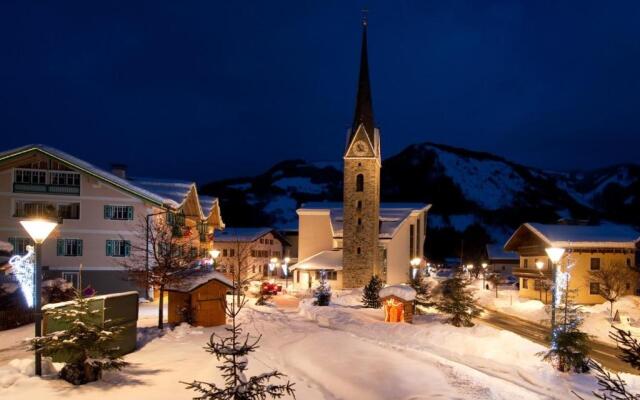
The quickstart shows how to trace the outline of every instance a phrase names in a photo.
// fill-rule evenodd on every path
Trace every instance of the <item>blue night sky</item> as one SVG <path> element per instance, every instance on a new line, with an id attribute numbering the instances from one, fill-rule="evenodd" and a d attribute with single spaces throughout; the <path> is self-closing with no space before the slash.
<path id="1" fill-rule="evenodd" d="M 519 1 L 211 1 L 3 1 L 0 5 L 0 115 L 1 149 L 8 149 L 28 143 L 45 143 L 105 167 L 111 162 L 128 163 L 131 174 L 173 177 L 202 181 L 258 173 L 282 159 L 339 160 L 354 107 L 360 40 L 360 8 L 369 7 L 369 52 L 375 114 L 383 137 L 383 155 L 391 155 L 412 143 L 429 141 L 494 153 L 525 164 L 552 169 L 583 169 L 636 160 L 640 143 L 640 1 L 593 2 Z"/>

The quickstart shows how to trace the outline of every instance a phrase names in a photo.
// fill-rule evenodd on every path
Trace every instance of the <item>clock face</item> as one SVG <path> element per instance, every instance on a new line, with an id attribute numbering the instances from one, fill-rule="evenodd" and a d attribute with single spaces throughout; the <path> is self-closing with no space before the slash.
<path id="1" fill-rule="evenodd" d="M 365 155 L 368 153 L 367 148 L 367 146 L 365 142 L 361 140 L 360 140 L 354 143 L 354 145 L 353 150 L 355 155 L 361 156 Z"/>

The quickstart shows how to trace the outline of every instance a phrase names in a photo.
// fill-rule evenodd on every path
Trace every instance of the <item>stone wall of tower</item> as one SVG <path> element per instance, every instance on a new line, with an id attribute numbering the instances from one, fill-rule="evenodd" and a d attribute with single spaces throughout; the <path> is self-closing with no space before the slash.
<path id="1" fill-rule="evenodd" d="M 379 236 L 380 171 L 380 166 L 377 158 L 344 158 L 344 182 L 343 205 L 344 216 L 343 231 L 343 287 L 352 288 L 364 286 L 369 280 L 373 274 L 380 274 Z M 362 174 L 364 178 L 364 189 L 361 193 L 356 190 L 356 178 L 358 174 Z M 358 209 L 358 201 L 363 202 Z"/>

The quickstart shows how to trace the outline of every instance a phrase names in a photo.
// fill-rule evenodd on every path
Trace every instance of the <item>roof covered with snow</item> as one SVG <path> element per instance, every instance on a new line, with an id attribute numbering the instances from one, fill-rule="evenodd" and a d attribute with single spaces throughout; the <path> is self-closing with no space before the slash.
<path id="1" fill-rule="evenodd" d="M 568 248 L 575 247 L 624 248 L 635 248 L 640 241 L 640 232 L 628 226 L 613 224 L 591 225 L 576 225 L 525 223 L 517 229 L 504 246 L 505 250 L 515 250 L 521 237 L 528 231 L 544 242 L 546 246 Z"/>
<path id="2" fill-rule="evenodd" d="M 320 252 L 300 261 L 291 267 L 291 270 L 297 269 L 314 270 L 342 270 L 342 258 L 343 254 L 342 250 L 326 250 Z"/>
<path id="3" fill-rule="evenodd" d="M 24 155 L 36 151 L 66 164 L 71 168 L 92 176 L 108 183 L 121 190 L 155 204 L 159 206 L 177 209 L 181 207 L 192 189 L 197 193 L 195 182 L 170 179 L 144 178 L 137 177 L 123 178 L 94 165 L 55 148 L 40 144 L 30 144 L 0 153 L 0 162 Z M 207 217 L 215 203 L 208 200 L 204 200 L 207 204 L 208 210 L 202 207 L 202 215 Z M 198 196 L 201 203 L 204 196 Z"/>
<path id="4" fill-rule="evenodd" d="M 218 198 L 209 196 L 201 195 L 199 197 L 200 204 L 204 215 L 207 216 L 211 215 L 215 207 L 218 202 Z"/>
<path id="5" fill-rule="evenodd" d="M 214 242 L 253 242 L 257 240 L 261 237 L 274 231 L 273 228 L 265 227 L 228 227 L 221 231 L 215 231 Z"/>
<path id="6" fill-rule="evenodd" d="M 486 247 L 489 260 L 519 260 L 519 256 L 516 252 L 510 251 L 505 251 L 502 245 L 498 244 L 488 244 Z"/>
<path id="7" fill-rule="evenodd" d="M 408 285 L 401 284 L 399 285 L 393 285 L 382 288 L 379 292 L 380 299 L 385 297 L 394 296 L 406 301 L 411 301 L 415 300 L 417 294 L 414 288 Z"/>
<path id="8" fill-rule="evenodd" d="M 186 293 L 193 291 L 199 287 L 212 281 L 217 281 L 230 288 L 233 288 L 233 282 L 223 274 L 221 272 L 202 269 L 204 270 L 190 270 L 184 273 L 182 278 L 177 282 L 170 284 L 165 287 L 165 290 Z"/>
<path id="9" fill-rule="evenodd" d="M 414 212 L 427 211 L 431 206 L 430 204 L 418 203 L 380 203 L 380 225 L 379 238 L 392 238 L 396 233 L 404 221 Z M 343 235 L 343 224 L 344 220 L 343 213 L 343 203 L 339 202 L 312 202 L 303 204 L 299 211 L 303 213 L 306 211 L 327 211 L 330 215 L 333 234 L 334 238 L 341 238 Z"/>

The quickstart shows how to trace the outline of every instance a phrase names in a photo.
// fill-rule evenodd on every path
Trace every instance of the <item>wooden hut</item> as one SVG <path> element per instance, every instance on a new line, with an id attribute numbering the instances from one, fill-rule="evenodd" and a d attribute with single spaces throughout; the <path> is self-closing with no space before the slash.
<path id="1" fill-rule="evenodd" d="M 197 271 L 184 276 L 180 281 L 165 288 L 168 293 L 168 321 L 172 324 L 178 324 L 182 322 L 188 322 L 196 326 L 218 326 L 226 323 L 225 307 L 226 303 L 226 295 L 229 289 L 233 289 L 233 282 L 218 271 Z"/>
<path id="2" fill-rule="evenodd" d="M 414 302 L 416 295 L 416 291 L 411 286 L 405 285 L 392 285 L 384 288 L 379 291 L 379 295 L 385 314 L 385 322 L 392 322 L 390 323 L 403 322 L 412 323 L 414 308 Z"/>

